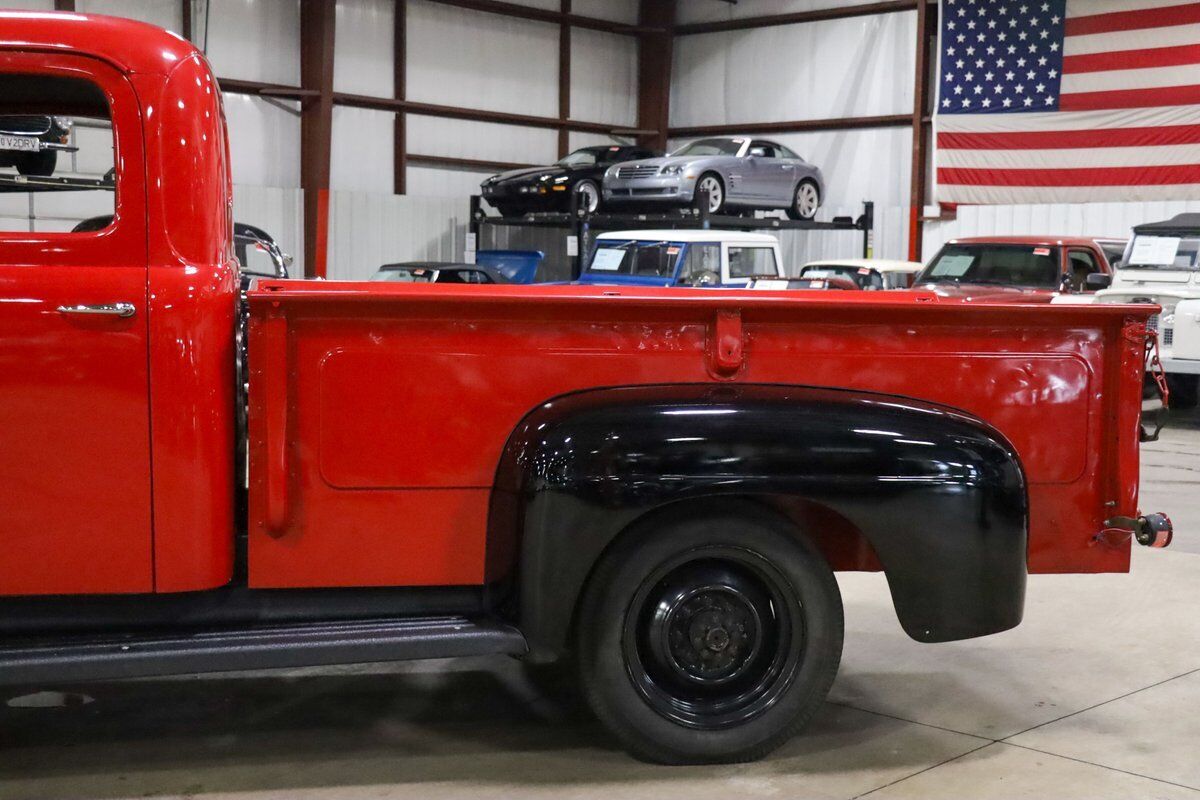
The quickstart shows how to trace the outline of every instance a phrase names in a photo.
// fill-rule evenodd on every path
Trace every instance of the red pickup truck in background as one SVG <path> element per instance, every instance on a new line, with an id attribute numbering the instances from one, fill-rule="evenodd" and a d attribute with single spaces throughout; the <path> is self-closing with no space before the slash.
<path id="1" fill-rule="evenodd" d="M 997 633 L 1021 622 L 1026 572 L 1116 572 L 1128 570 L 1130 539 L 1164 545 L 1170 523 L 1138 511 L 1139 422 L 1148 306 L 974 305 L 919 293 L 803 292 L 496 285 L 261 281 L 248 292 L 247 357 L 241 358 L 229 160 L 220 91 L 204 58 L 185 40 L 141 23 L 82 15 L 0 13 L 0 114 L 44 113 L 112 121 L 115 218 L 99 232 L 0 232 L 0 486 L 0 681 L 12 684 L 495 653 L 572 664 L 595 713 L 636 756 L 671 763 L 753 759 L 787 739 L 819 708 L 840 663 L 843 618 L 834 570 L 884 570 L 902 628 L 920 642 L 938 642 Z M 249 447 L 248 482 L 236 452 Z M 248 401 L 234 370 L 248 371 Z"/>
<path id="2" fill-rule="evenodd" d="M 1113 273 L 1112 259 L 1120 258 L 1124 248 L 1124 240 L 1067 237 L 1009 236 L 964 238 L 948 241 L 915 278 L 913 288 L 933 291 L 941 296 L 965 299 L 975 302 L 1020 302 L 1049 303 L 1059 295 L 1090 293 L 1110 286 Z"/>

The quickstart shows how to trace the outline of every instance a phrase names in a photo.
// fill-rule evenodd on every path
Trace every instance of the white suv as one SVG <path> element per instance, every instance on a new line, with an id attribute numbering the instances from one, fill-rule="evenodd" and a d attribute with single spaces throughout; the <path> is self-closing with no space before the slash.
<path id="1" fill-rule="evenodd" d="M 1200 213 L 1186 213 L 1165 221 L 1137 226 L 1114 275 L 1111 287 L 1096 293 L 1094 302 L 1107 303 L 1153 302 L 1162 306 L 1162 313 L 1151 318 L 1151 325 L 1157 328 L 1160 350 L 1174 405 L 1182 408 L 1196 406 L 1200 374 L 1200 218 Z"/>

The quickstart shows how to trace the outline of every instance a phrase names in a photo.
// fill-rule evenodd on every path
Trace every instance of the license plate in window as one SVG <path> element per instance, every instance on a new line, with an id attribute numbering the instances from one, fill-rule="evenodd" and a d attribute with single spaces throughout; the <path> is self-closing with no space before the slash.
<path id="1" fill-rule="evenodd" d="M 22 151 L 35 152 L 39 152 L 39 140 L 35 137 L 30 137 L 7 135 L 0 134 L 0 149 Z"/>

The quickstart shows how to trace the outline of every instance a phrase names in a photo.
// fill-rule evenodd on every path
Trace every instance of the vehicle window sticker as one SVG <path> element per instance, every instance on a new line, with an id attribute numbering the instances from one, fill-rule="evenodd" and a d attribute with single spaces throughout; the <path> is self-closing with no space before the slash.
<path id="1" fill-rule="evenodd" d="M 957 277 L 962 277 L 971 267 L 975 259 L 974 254 L 956 254 L 943 256 L 938 262 L 935 274 L 938 276 Z"/>
<path id="2" fill-rule="evenodd" d="M 591 269 L 601 271 L 618 271 L 627 251 L 623 249 L 609 248 L 598 248 L 593 259 Z"/>
<path id="3" fill-rule="evenodd" d="M 1137 236 L 1134 241 L 1131 255 L 1128 264 L 1133 265 L 1173 265 L 1181 242 L 1181 237 Z"/>

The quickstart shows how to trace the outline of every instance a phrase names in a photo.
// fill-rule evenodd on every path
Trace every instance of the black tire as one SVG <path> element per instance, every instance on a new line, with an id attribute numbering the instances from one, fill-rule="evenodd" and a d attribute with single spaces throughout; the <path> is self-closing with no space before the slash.
<path id="1" fill-rule="evenodd" d="M 798 183 L 793 193 L 792 202 L 786 210 L 787 216 L 794 220 L 814 220 L 821 201 L 819 188 L 815 182 L 807 178 Z M 810 205 L 802 193 L 811 192 L 811 197 L 816 201 Z"/>
<path id="2" fill-rule="evenodd" d="M 844 635 L 841 598 L 832 572 L 820 552 L 788 521 L 756 506 L 732 504 L 704 509 L 704 514 L 659 518 L 628 532 L 601 560 L 587 584 L 580 606 L 576 647 L 581 685 L 592 711 L 637 759 L 666 764 L 729 763 L 758 759 L 788 740 L 809 721 L 826 697 L 838 669 Z"/>
<path id="3" fill-rule="evenodd" d="M 1200 399 L 1200 376 L 1183 374 L 1166 374 L 1169 393 L 1169 405 L 1171 409 L 1186 410 L 1196 408 Z"/>
<path id="4" fill-rule="evenodd" d="M 36 153 L 28 153 L 18 156 L 15 165 L 20 175 L 27 176 L 50 177 L 56 168 L 57 151 L 50 150 Z"/>
<path id="5" fill-rule="evenodd" d="M 595 181 L 588 179 L 584 179 L 575 185 L 574 192 L 580 195 L 579 204 L 581 209 L 590 214 L 598 213 L 601 209 L 603 205 L 603 196 L 600 187 Z M 594 205 L 588 207 L 589 197 L 594 198 Z"/>
<path id="6" fill-rule="evenodd" d="M 581 693 L 577 679 L 577 670 L 573 660 L 569 656 L 555 662 L 543 664 L 523 664 L 523 672 L 528 682 L 541 698 L 568 715 L 575 717 L 584 717 L 590 715 Z"/>
<path id="7" fill-rule="evenodd" d="M 715 215 L 725 212 L 726 202 L 725 185 L 718 174 L 714 172 L 704 172 L 697 180 L 692 205 L 694 209 L 701 210 L 701 187 L 707 184 L 715 186 L 718 192 L 715 202 L 711 201 L 707 213 Z M 708 183 L 711 181 L 715 182 L 715 184 Z"/>

